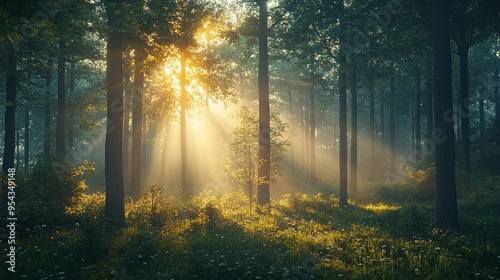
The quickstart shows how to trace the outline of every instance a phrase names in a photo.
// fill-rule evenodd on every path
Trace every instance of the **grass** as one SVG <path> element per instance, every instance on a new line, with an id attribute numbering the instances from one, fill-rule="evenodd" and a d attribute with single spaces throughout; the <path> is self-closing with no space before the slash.
<path id="1" fill-rule="evenodd" d="M 461 228 L 460 233 L 442 232 L 433 229 L 433 205 L 425 202 L 396 204 L 392 201 L 367 202 L 351 201 L 349 206 L 340 206 L 336 196 L 323 194 L 311 195 L 303 194 L 285 195 L 280 201 L 273 201 L 270 213 L 249 215 L 247 198 L 240 192 L 221 195 L 205 193 L 186 199 L 158 196 L 153 199 L 147 195 L 137 202 L 127 201 L 127 227 L 120 229 L 107 226 L 103 217 L 103 194 L 83 195 L 75 207 L 68 209 L 68 222 L 63 225 L 38 225 L 19 229 L 16 271 L 15 277 L 5 270 L 0 271 L 0 279 L 264 279 L 500 279 L 500 209 L 498 180 L 491 180 L 478 190 L 459 200 Z"/>

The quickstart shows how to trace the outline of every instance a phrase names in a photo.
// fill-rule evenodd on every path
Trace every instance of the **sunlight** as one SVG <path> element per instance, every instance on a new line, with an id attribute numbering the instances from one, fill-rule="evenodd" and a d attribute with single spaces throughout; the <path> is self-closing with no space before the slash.
<path id="1" fill-rule="evenodd" d="M 229 135 L 233 128 L 236 124 L 234 120 L 229 117 L 229 112 L 236 110 L 236 106 L 226 108 L 222 103 L 210 103 L 209 109 L 204 115 L 200 114 L 187 117 L 187 142 L 188 180 L 200 190 L 213 190 L 218 193 L 222 193 L 226 192 L 229 184 L 225 180 L 219 171 L 221 162 L 227 153 L 230 141 Z M 157 135 L 153 149 L 155 152 L 151 160 L 150 166 L 152 166 L 148 173 L 145 186 L 153 185 L 166 186 L 166 193 L 175 194 L 183 192 L 180 185 L 180 124 L 176 121 L 164 121 L 163 133 Z"/>

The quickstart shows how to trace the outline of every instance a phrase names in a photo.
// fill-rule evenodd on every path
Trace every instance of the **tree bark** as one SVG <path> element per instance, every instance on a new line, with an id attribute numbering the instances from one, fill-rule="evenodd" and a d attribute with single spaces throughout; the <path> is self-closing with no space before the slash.
<path id="1" fill-rule="evenodd" d="M 347 180 L 347 104 L 346 81 L 346 73 L 344 69 L 346 61 L 345 52 L 345 37 L 340 35 L 339 66 L 339 124 L 340 128 L 339 143 L 339 166 L 340 190 L 339 201 L 341 205 L 348 205 L 347 196 L 348 183 Z M 344 13 L 344 0 L 340 0 L 340 6 L 339 6 L 341 17 Z M 340 22 L 341 26 L 345 24 L 344 22 Z"/>
<path id="2" fill-rule="evenodd" d="M 28 105 L 25 109 L 24 128 L 25 129 L 24 134 L 24 170 L 25 176 L 27 176 L 29 172 L 30 154 L 30 111 L 28 107 Z"/>
<path id="3" fill-rule="evenodd" d="M 180 63 L 180 87 L 181 91 L 180 102 L 181 107 L 180 112 L 181 146 L 181 182 L 182 190 L 187 193 L 188 192 L 187 171 L 187 146 L 186 137 L 186 110 L 187 102 L 186 79 L 186 59 L 185 54 L 181 50 Z"/>
<path id="4" fill-rule="evenodd" d="M 375 180 L 375 171 L 374 166 L 376 165 L 375 152 L 376 145 L 375 141 L 375 95 L 372 83 L 371 84 L 371 80 L 369 85 L 370 97 L 370 161 L 371 165 L 370 172 L 370 176 L 371 180 Z"/>
<path id="5" fill-rule="evenodd" d="M 315 183 L 316 178 L 315 161 L 315 146 L 316 148 L 315 139 L 315 97 L 314 86 L 313 81 L 311 76 L 310 91 L 309 97 L 310 99 L 310 137 L 309 135 L 310 144 L 309 149 L 310 147 L 310 170 L 309 168 L 310 174 L 310 179 L 311 183 Z"/>
<path id="6" fill-rule="evenodd" d="M 132 142 L 131 165 L 131 180 L 130 185 L 132 198 L 136 200 L 140 199 L 141 193 L 142 169 L 143 156 L 142 153 L 142 148 L 143 142 L 142 135 L 143 101 L 144 79 L 144 71 L 143 67 L 145 55 L 142 49 L 136 47 L 135 52 L 135 65 L 134 82 L 132 102 Z"/>
<path id="7" fill-rule="evenodd" d="M 357 81 L 356 74 L 353 70 L 351 73 L 350 88 L 351 86 L 351 143 L 350 182 L 350 189 L 349 189 L 351 197 L 356 197 L 357 195 L 357 141 L 358 136 L 357 113 L 358 110 L 357 105 Z"/>
<path id="8" fill-rule="evenodd" d="M 305 177 L 309 179 L 310 173 L 310 116 L 310 105 L 309 107 L 306 103 L 304 114 L 304 146 L 305 144 L 304 151 L 304 169 Z"/>
<path id="9" fill-rule="evenodd" d="M 132 191 L 130 187 L 130 160 L 129 162 L 130 154 L 130 121 L 131 105 L 133 96 L 131 87 L 130 82 L 130 76 L 129 71 L 124 71 L 124 79 L 126 84 L 125 87 L 124 117 L 123 140 L 123 166 L 124 186 L 125 194 L 132 195 Z"/>
<path id="10" fill-rule="evenodd" d="M 461 139 L 462 181 L 461 186 L 463 192 L 468 192 L 470 189 L 471 163 L 470 158 L 470 121 L 469 98 L 469 84 L 468 61 L 468 44 L 465 30 L 461 29 L 459 35 L 459 42 L 458 47 L 460 62 L 460 109 Z"/>
<path id="11" fill-rule="evenodd" d="M 498 80 L 499 74 L 498 64 L 495 68 L 495 76 L 494 80 L 495 84 L 495 90 L 494 94 L 495 98 L 495 117 L 496 125 L 495 123 L 496 129 L 497 139 L 500 139 L 500 103 L 499 84 Z"/>
<path id="12" fill-rule="evenodd" d="M 420 112 L 420 106 L 421 100 L 420 102 L 421 92 L 421 82 L 420 67 L 416 65 L 415 70 L 415 87 L 414 110 L 414 120 L 415 142 L 415 160 L 417 163 L 421 161 L 421 135 Z"/>
<path id="13" fill-rule="evenodd" d="M 46 73 L 45 81 L 46 93 L 46 97 L 44 111 L 44 153 L 46 156 L 50 155 L 51 145 L 51 98 L 52 68 L 52 56 L 49 56 L 48 63 L 48 69 Z"/>
<path id="14" fill-rule="evenodd" d="M 259 8 L 259 62 L 258 77 L 259 99 L 259 162 L 262 162 L 259 166 L 258 173 L 259 181 L 257 193 L 257 204 L 261 206 L 270 204 L 270 119 L 269 96 L 269 84 L 268 61 L 268 49 L 267 0 L 258 0 Z"/>
<path id="15" fill-rule="evenodd" d="M 389 141 L 390 153 L 389 170 L 391 173 L 391 175 L 395 177 L 397 173 L 396 172 L 396 134 L 395 111 L 395 102 L 394 98 L 395 90 L 394 77 L 392 73 L 390 83 L 390 100 L 389 107 L 390 105 L 389 118 L 389 137 L 390 137 Z"/>
<path id="16" fill-rule="evenodd" d="M 58 68 L 57 75 L 58 73 L 58 93 L 57 108 L 56 131 L 56 155 L 60 158 L 64 156 L 65 150 L 64 136 L 65 124 L 65 101 L 66 97 L 65 80 L 65 59 L 64 57 L 65 41 L 60 38 L 59 43 Z"/>
<path id="17" fill-rule="evenodd" d="M 122 41 L 120 33 L 120 25 L 117 13 L 113 4 L 120 4 L 123 2 L 119 1 L 110 1 L 110 4 L 106 8 L 109 29 L 107 37 L 107 54 L 106 58 L 107 68 L 107 122 L 105 146 L 105 175 L 106 191 L 105 214 L 116 226 L 125 226 L 124 207 L 124 200 L 122 154 L 123 118 L 123 94 Z"/>
<path id="18" fill-rule="evenodd" d="M 290 145 L 290 170 L 293 175 L 294 171 L 294 163 L 295 157 L 294 159 L 295 147 L 295 137 L 294 139 L 295 131 L 295 122 L 291 121 L 290 128 L 290 140 L 291 138 Z M 289 115 L 291 120 L 292 120 L 292 116 L 294 115 L 292 99 L 292 91 L 290 88 L 288 93 L 289 101 Z"/>
<path id="19" fill-rule="evenodd" d="M 76 124 L 74 119 L 74 115 L 72 111 L 73 110 L 69 110 L 67 120 L 68 118 L 68 146 L 69 150 L 68 151 L 70 160 L 73 164 L 74 160 L 74 142 L 75 126 Z M 76 63 L 75 61 L 71 61 L 69 75 L 69 93 L 70 97 L 68 98 L 71 98 L 71 96 L 74 92 L 75 88 L 76 76 Z"/>
<path id="20" fill-rule="evenodd" d="M 384 101 L 384 95 L 383 90 L 381 95 L 380 113 L 380 117 L 381 121 L 380 132 L 381 136 L 380 137 L 381 146 L 383 146 L 385 141 L 385 119 L 384 112 L 385 114 Z"/>
<path id="21" fill-rule="evenodd" d="M 4 141 L 3 164 L 2 168 L 3 174 L 3 186 L 2 190 L 4 190 L 7 185 L 7 181 L 4 176 L 7 176 L 9 168 L 14 168 L 15 146 L 15 112 L 16 108 L 17 86 L 17 77 L 16 70 L 17 62 L 16 55 L 13 48 L 9 45 L 7 48 L 7 58 L 6 81 L 6 99 L 5 120 Z"/>
<path id="22" fill-rule="evenodd" d="M 479 107 L 479 124 L 480 136 L 483 137 L 484 137 L 486 129 L 485 121 L 485 117 L 484 98 L 484 93 L 481 91 L 479 91 L 479 101 L 478 99 Z"/>
<path id="23" fill-rule="evenodd" d="M 433 151 L 433 147 L 431 147 L 432 139 L 432 133 L 434 125 L 433 124 L 433 92 L 432 87 L 430 82 L 426 84 L 426 91 L 427 89 L 426 96 L 426 137 L 425 135 L 426 141 L 426 155 L 431 155 L 429 154 Z"/>
<path id="24" fill-rule="evenodd" d="M 435 227 L 442 229 L 448 229 L 455 230 L 459 229 L 456 193 L 455 176 L 455 141 L 453 125 L 453 120 L 446 120 L 442 117 L 446 112 L 452 109 L 453 104 L 452 99 L 451 58 L 448 1 L 433 0 L 432 12 L 433 46 L 434 74 L 434 118 L 435 128 L 433 134 L 436 146 L 435 152 L 436 164 L 436 196 Z"/>

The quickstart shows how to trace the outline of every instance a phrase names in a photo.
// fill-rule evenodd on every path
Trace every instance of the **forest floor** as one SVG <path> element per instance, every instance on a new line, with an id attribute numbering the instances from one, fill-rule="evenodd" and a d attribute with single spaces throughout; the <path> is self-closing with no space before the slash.
<path id="1" fill-rule="evenodd" d="M 219 196 L 208 192 L 185 199 L 170 197 L 152 197 L 150 192 L 137 202 L 128 201 L 126 208 L 127 225 L 123 228 L 111 228 L 103 222 L 104 194 L 84 194 L 73 210 L 68 208 L 68 219 L 63 225 L 42 225 L 34 223 L 19 233 L 17 245 L 16 270 L 14 274 L 1 268 L 0 279 L 271 279 L 500 279 L 500 178 L 492 176 L 484 179 L 476 189 L 459 200 L 459 211 L 461 227 L 460 232 L 444 232 L 433 229 L 433 203 L 428 202 L 411 188 L 399 185 L 388 186 L 384 185 L 361 188 L 359 192 L 365 194 L 363 202 L 352 200 L 349 206 L 340 206 L 335 194 L 303 194 L 285 195 L 281 200 L 273 201 L 270 212 L 249 214 L 248 198 L 241 191 Z"/>

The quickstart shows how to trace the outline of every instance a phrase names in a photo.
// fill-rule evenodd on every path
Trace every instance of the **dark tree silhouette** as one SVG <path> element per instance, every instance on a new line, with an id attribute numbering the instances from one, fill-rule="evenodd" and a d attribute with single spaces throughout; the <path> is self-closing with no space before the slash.
<path id="1" fill-rule="evenodd" d="M 124 208 L 123 167 L 122 155 L 123 109 L 123 96 L 122 37 L 120 33 L 120 24 L 117 12 L 118 5 L 123 2 L 119 0 L 107 1 L 106 11 L 108 20 L 107 51 L 106 61 L 107 65 L 107 122 L 105 146 L 105 175 L 106 193 L 105 212 L 106 216 L 112 220 L 115 225 L 121 226 L 125 225 Z"/>
<path id="2" fill-rule="evenodd" d="M 456 230 L 459 228 L 457 208 L 455 172 L 455 138 L 454 133 L 453 120 L 443 118 L 446 111 L 452 109 L 451 51 L 450 44 L 449 9 L 447 1 L 433 0 L 432 12 L 432 16 L 434 75 L 434 119 L 435 127 L 433 135 L 436 146 L 435 150 L 436 166 L 436 195 L 435 226 L 442 229 L 447 229 Z"/>
<path id="3" fill-rule="evenodd" d="M 259 6 L 259 55 L 258 78 L 259 102 L 259 159 L 260 163 L 258 171 L 259 182 L 257 192 L 257 203 L 262 206 L 270 203 L 270 129 L 270 119 L 269 96 L 269 75 L 268 66 L 269 62 L 268 55 L 268 51 L 267 0 L 255 0 Z"/>

